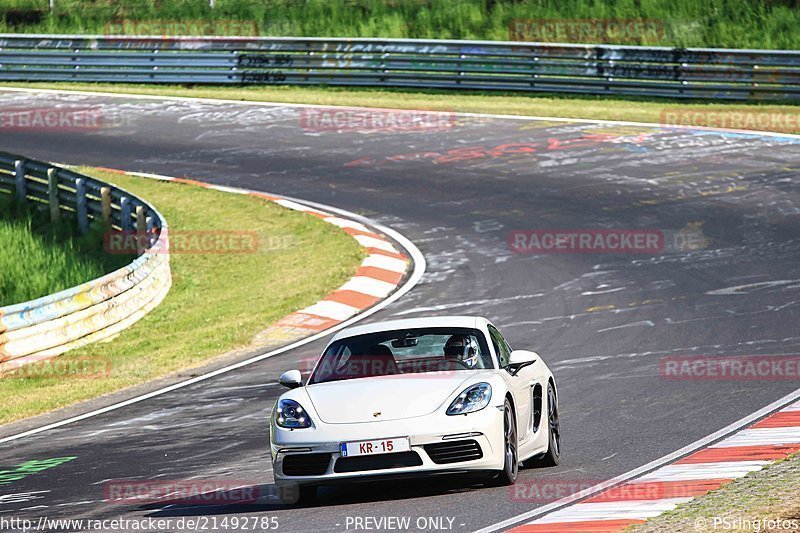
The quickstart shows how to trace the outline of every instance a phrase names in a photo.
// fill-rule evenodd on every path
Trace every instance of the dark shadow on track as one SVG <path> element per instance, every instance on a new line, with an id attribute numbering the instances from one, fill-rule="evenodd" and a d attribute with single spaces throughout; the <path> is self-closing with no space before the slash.
<path id="1" fill-rule="evenodd" d="M 138 509 L 144 512 L 151 511 L 144 516 L 155 517 L 205 516 L 243 514 L 309 507 L 325 507 L 411 499 L 423 497 L 476 491 L 493 486 L 490 479 L 485 475 L 469 474 L 456 474 L 451 476 L 431 478 L 408 478 L 401 481 L 393 480 L 358 482 L 351 485 L 340 485 L 332 487 L 321 487 L 314 504 L 283 504 L 277 496 L 278 492 L 274 484 L 266 484 L 200 495 L 189 502 L 185 499 L 167 500 L 142 506 Z M 255 499 L 243 500 L 240 496 L 244 493 L 258 495 Z"/>

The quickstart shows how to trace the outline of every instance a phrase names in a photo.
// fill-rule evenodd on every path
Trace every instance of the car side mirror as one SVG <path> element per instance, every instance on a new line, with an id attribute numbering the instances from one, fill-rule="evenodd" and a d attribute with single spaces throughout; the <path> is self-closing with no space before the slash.
<path id="1" fill-rule="evenodd" d="M 300 371 L 295 369 L 284 372 L 279 378 L 279 383 L 287 388 L 292 389 L 302 386 L 302 375 Z"/>
<path id="2" fill-rule="evenodd" d="M 522 368 L 532 365 L 538 360 L 539 356 L 536 352 L 521 350 L 514 350 L 510 355 L 507 369 L 511 374 L 512 376 L 516 376 Z"/>

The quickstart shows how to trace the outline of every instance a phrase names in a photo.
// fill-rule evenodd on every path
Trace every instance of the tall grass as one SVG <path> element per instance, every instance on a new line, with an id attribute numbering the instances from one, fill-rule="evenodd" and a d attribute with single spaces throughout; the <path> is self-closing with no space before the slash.
<path id="1" fill-rule="evenodd" d="M 102 251 L 102 228 L 95 227 L 85 236 L 77 236 L 69 220 L 55 226 L 48 224 L 40 213 L 18 209 L 5 198 L 0 198 L 0 306 L 23 302 L 75 286 L 94 279 L 131 261 L 131 256 L 112 256 Z"/>
<path id="2" fill-rule="evenodd" d="M 252 232 L 261 237 L 255 253 L 173 253 L 170 257 L 172 285 L 164 300 L 152 311 L 109 343 L 94 343 L 60 356 L 68 361 L 97 361 L 109 370 L 110 374 L 99 379 L 67 379 L 62 375 L 37 374 L 10 379 L 0 378 L 0 424 L 33 415 L 144 382 L 183 369 L 198 367 L 214 357 L 234 349 L 247 350 L 289 342 L 283 335 L 255 337 L 258 333 L 288 314 L 318 301 L 352 277 L 363 260 L 364 252 L 357 242 L 340 229 L 319 219 L 251 196 L 232 194 L 196 187 L 83 169 L 84 173 L 115 183 L 157 206 L 169 222 L 173 236 L 197 231 Z"/>
<path id="3" fill-rule="evenodd" d="M 219 0 L 213 10 L 205 0 L 55 0 L 56 10 L 49 14 L 47 0 L 0 0 L 0 31 L 104 34 L 111 22 L 123 20 L 157 21 L 240 20 L 256 23 L 260 35 L 285 36 L 312 36 L 483 39 L 504 40 L 509 38 L 509 23 L 516 19 L 580 20 L 595 19 L 645 19 L 657 21 L 662 29 L 654 40 L 650 35 L 647 43 L 673 46 L 792 49 L 800 48 L 800 11 L 797 0 L 442 0 Z M 622 37 L 609 36 L 601 41 L 611 44 L 638 44 L 636 34 Z M 224 23 L 218 31 L 226 32 Z"/>

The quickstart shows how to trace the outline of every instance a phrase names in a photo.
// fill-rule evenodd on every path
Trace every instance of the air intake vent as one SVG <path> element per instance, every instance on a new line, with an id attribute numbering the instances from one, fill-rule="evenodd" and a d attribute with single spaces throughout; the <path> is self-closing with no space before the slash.
<path id="1" fill-rule="evenodd" d="M 340 473 L 366 471 L 418 466 L 422 465 L 422 460 L 416 452 L 410 451 L 409 452 L 393 453 L 368 456 L 345 457 L 337 459 L 333 472 Z"/>
<path id="2" fill-rule="evenodd" d="M 314 453 L 310 454 L 302 453 L 290 454 L 284 457 L 282 469 L 284 475 L 289 476 L 305 476 L 320 475 L 324 474 L 327 470 L 331 457 L 331 453 Z"/>
<path id="3" fill-rule="evenodd" d="M 475 460 L 479 459 L 483 457 L 482 451 L 477 441 L 473 440 L 460 440 L 458 441 L 437 443 L 425 445 L 424 448 L 434 463 L 439 464 L 445 464 Z"/>

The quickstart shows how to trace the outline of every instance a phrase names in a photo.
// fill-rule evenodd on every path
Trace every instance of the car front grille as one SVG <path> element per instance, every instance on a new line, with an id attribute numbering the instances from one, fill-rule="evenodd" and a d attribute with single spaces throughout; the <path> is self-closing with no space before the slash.
<path id="1" fill-rule="evenodd" d="M 409 467 L 422 465 L 422 460 L 415 451 L 374 455 L 370 456 L 342 457 L 337 459 L 334 468 L 334 472 L 339 473 L 343 473 Z"/>
<path id="2" fill-rule="evenodd" d="M 327 470 L 331 457 L 330 453 L 299 453 L 295 454 L 289 454 L 284 457 L 282 469 L 284 475 L 289 476 L 305 476 L 320 475 L 324 474 Z"/>
<path id="3" fill-rule="evenodd" d="M 445 464 L 475 460 L 479 459 L 483 457 L 482 451 L 477 441 L 473 440 L 460 440 L 458 441 L 437 443 L 424 445 L 424 449 L 434 463 L 439 464 Z"/>

